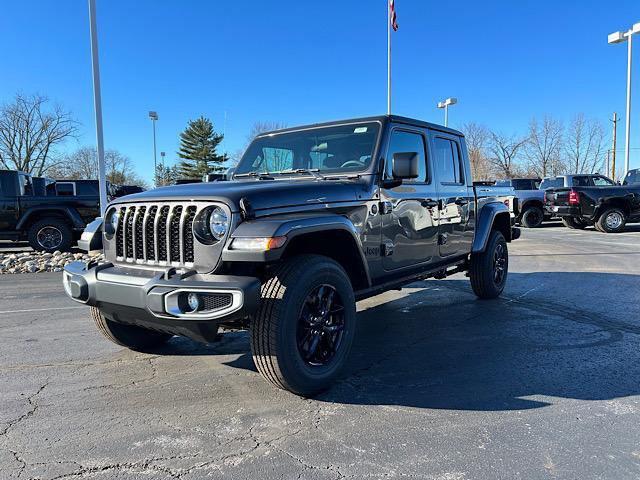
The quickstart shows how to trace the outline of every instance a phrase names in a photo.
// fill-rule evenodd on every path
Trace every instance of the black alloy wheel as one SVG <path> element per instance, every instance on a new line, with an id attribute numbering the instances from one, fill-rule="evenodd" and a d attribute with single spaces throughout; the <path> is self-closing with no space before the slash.
<path id="1" fill-rule="evenodd" d="M 305 300 L 299 316 L 297 332 L 297 344 L 299 353 L 306 364 L 312 366 L 323 366 L 329 364 L 334 359 L 336 351 L 340 348 L 344 331 L 344 308 L 339 294 L 333 286 L 324 284 L 311 290 Z"/>

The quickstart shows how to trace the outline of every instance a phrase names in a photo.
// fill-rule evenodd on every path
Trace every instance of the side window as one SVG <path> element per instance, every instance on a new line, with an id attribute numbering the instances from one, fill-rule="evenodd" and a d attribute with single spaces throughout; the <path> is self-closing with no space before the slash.
<path id="1" fill-rule="evenodd" d="M 406 180 L 405 183 L 423 183 L 427 182 L 427 161 L 424 138 L 421 134 L 414 133 L 398 130 L 394 130 L 392 133 L 386 158 L 387 166 L 387 176 L 392 177 L 392 161 L 394 153 L 407 152 L 417 152 L 419 157 L 419 173 L 418 177 L 414 179 Z"/>
<path id="2" fill-rule="evenodd" d="M 610 186 L 615 185 L 613 182 L 608 179 L 604 177 L 593 177 L 593 181 L 595 186 Z"/>
<path id="3" fill-rule="evenodd" d="M 59 196 L 74 196 L 75 192 L 75 185 L 72 183 L 67 183 L 69 182 L 65 183 L 56 183 L 56 194 Z"/>
<path id="4" fill-rule="evenodd" d="M 20 196 L 33 196 L 33 188 L 31 180 L 28 175 L 19 175 L 19 180 Z"/>
<path id="5" fill-rule="evenodd" d="M 583 176 L 575 176 L 577 177 L 573 177 L 573 181 L 571 186 L 589 186 L 589 177 Z"/>
<path id="6" fill-rule="evenodd" d="M 444 184 L 460 184 L 464 183 L 464 178 L 458 146 L 456 142 L 442 137 L 436 137 L 434 141 L 435 157 L 435 162 L 440 182 Z"/>

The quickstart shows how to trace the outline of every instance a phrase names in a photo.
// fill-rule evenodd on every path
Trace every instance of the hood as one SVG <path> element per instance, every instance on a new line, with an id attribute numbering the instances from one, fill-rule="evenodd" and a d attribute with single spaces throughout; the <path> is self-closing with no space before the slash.
<path id="1" fill-rule="evenodd" d="M 363 183 L 350 180 L 285 179 L 287 180 L 237 180 L 217 182 L 199 183 L 163 187 L 119 198 L 114 203 L 179 201 L 184 200 L 194 201 L 199 200 L 218 201 L 226 204 L 235 212 L 239 211 L 239 202 L 242 197 L 246 197 L 255 211 L 276 208 L 324 203 L 355 201 L 364 187 Z"/>

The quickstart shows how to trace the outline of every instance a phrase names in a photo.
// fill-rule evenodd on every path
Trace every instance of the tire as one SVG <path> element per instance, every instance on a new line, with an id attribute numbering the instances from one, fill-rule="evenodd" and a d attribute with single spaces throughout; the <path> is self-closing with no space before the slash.
<path id="1" fill-rule="evenodd" d="M 508 254 L 507 243 L 502 233 L 497 230 L 493 230 L 490 235 L 485 251 L 480 253 L 475 253 L 471 255 L 470 277 L 472 288 L 477 297 L 481 299 L 492 299 L 497 297 L 501 294 L 505 287 L 508 273 Z M 501 274 L 499 279 L 497 271 L 499 265 L 501 268 Z M 496 258 L 496 254 L 500 256 L 502 260 L 500 261 Z"/>
<path id="2" fill-rule="evenodd" d="M 97 307 L 90 307 L 91 315 L 99 331 L 108 339 L 116 344 L 130 349 L 136 351 L 147 352 L 166 343 L 173 336 L 171 335 L 131 325 L 125 325 L 107 319 Z"/>
<path id="3" fill-rule="evenodd" d="M 595 224 L 598 230 L 605 233 L 619 233 L 624 231 L 627 219 L 623 210 L 614 207 L 606 209 L 598 219 Z"/>
<path id="4" fill-rule="evenodd" d="M 64 220 L 55 217 L 41 219 L 32 224 L 29 228 L 28 233 L 28 241 L 30 245 L 34 250 L 52 253 L 57 250 L 62 251 L 66 251 L 70 250 L 73 243 L 73 234 L 69 226 Z"/>
<path id="5" fill-rule="evenodd" d="M 521 219 L 522 225 L 528 228 L 535 228 L 539 227 L 542 223 L 544 219 L 544 214 L 543 210 L 539 207 L 531 206 L 526 208 L 522 214 Z"/>
<path id="6" fill-rule="evenodd" d="M 571 229 L 584 229 L 586 228 L 588 224 L 579 218 L 577 217 L 561 217 L 561 220 L 564 226 Z"/>
<path id="7" fill-rule="evenodd" d="M 339 376 L 349 354 L 355 333 L 356 321 L 355 298 L 350 280 L 343 268 L 330 258 L 316 255 L 301 255 L 287 259 L 264 283 L 261 290 L 261 304 L 250 326 L 251 347 L 254 361 L 259 372 L 272 384 L 301 396 L 309 397 L 328 389 Z M 333 300 L 332 306 L 327 309 L 335 313 L 324 316 L 317 306 L 325 303 L 330 295 Z M 325 351 L 332 340 L 335 353 Z M 314 356 L 309 354 L 315 341 Z M 304 316 L 314 321 L 303 321 Z"/>

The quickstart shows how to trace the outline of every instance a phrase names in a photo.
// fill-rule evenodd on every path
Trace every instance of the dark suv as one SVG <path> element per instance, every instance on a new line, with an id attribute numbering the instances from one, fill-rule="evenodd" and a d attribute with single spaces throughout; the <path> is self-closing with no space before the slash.
<path id="1" fill-rule="evenodd" d="M 519 236 L 519 230 L 512 227 L 508 207 L 490 193 L 477 192 L 472 181 L 465 140 L 461 132 L 417 120 L 395 116 L 380 116 L 298 127 L 262 134 L 247 149 L 230 180 L 162 188 L 118 199 L 108 207 L 104 227 L 104 263 L 72 263 L 64 269 L 64 288 L 72 299 L 91 306 L 91 314 L 101 332 L 114 343 L 138 350 L 153 349 L 178 334 L 203 342 L 216 340 L 219 327 L 249 328 L 254 361 L 260 373 L 276 386 L 307 396 L 329 387 L 345 364 L 355 332 L 356 301 L 417 280 L 466 272 L 478 298 L 493 298 L 501 294 L 507 281 L 508 243 Z"/>

